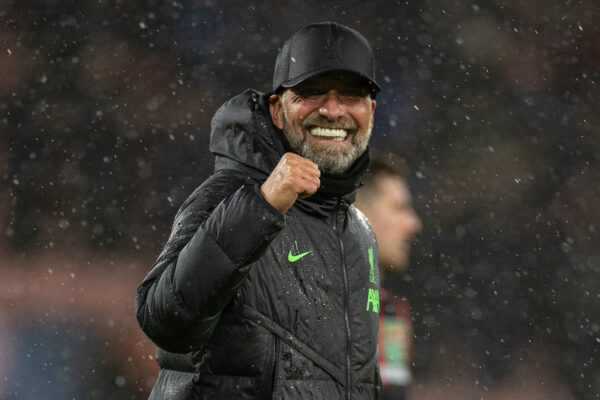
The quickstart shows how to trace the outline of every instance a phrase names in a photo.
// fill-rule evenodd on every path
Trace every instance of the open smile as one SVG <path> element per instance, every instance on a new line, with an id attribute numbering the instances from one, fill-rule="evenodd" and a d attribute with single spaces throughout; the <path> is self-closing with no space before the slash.
<path id="1" fill-rule="evenodd" d="M 324 140 L 340 142 L 345 141 L 349 134 L 352 134 L 348 130 L 336 128 L 327 128 L 315 126 L 309 129 L 309 133 L 313 136 L 321 140 Z"/>

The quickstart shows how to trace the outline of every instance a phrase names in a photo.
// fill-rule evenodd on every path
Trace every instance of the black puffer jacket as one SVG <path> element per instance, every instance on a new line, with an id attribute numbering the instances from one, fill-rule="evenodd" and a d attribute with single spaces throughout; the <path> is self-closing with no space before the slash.
<path id="1" fill-rule="evenodd" d="M 350 204 L 369 156 L 362 156 L 346 175 L 337 179 L 323 176 L 321 189 L 312 197 L 299 201 L 284 215 L 272 207 L 260 193 L 259 188 L 285 152 L 287 144 L 282 132 L 271 124 L 266 96 L 249 90 L 227 102 L 216 114 L 212 122 L 211 150 L 216 156 L 216 171 L 182 205 L 175 219 L 171 235 L 156 263 L 138 289 L 136 300 L 137 317 L 142 329 L 158 346 L 157 359 L 161 369 L 150 399 L 374 399 L 379 397 L 380 383 L 377 352 L 378 300 L 379 280 L 375 238 L 365 217 Z"/>

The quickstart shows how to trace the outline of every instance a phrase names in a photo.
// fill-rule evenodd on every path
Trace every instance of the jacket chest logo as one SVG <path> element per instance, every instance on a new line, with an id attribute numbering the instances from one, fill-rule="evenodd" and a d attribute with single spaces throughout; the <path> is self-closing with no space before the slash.
<path id="1" fill-rule="evenodd" d="M 372 288 L 368 288 L 368 296 L 367 300 L 366 311 L 369 311 L 370 307 L 372 312 L 377 313 L 379 312 L 379 290 Z M 369 284 L 376 285 L 376 282 L 374 266 L 374 258 L 373 249 L 369 247 L 368 252 L 368 258 L 370 266 L 369 279 Z"/>
<path id="2" fill-rule="evenodd" d="M 288 254 L 288 261 L 292 263 L 297 261 L 307 255 L 313 252 L 311 251 L 309 251 L 294 255 L 292 254 L 292 250 L 290 250 Z"/>

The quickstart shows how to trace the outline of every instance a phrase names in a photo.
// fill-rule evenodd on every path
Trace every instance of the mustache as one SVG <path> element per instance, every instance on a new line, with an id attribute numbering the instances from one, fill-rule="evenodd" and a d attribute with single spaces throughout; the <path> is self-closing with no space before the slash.
<path id="1" fill-rule="evenodd" d="M 330 129 L 342 129 L 353 132 L 358 129 L 358 125 L 356 121 L 349 117 L 341 117 L 333 121 L 321 115 L 315 114 L 310 114 L 304 119 L 301 126 L 305 129 L 312 127 L 317 126 Z"/>

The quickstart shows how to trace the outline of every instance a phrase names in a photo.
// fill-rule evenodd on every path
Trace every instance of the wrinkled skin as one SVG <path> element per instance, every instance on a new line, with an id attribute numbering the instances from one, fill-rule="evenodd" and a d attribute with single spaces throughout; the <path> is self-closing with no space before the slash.
<path id="1" fill-rule="evenodd" d="M 320 172 L 316 164 L 309 160 L 293 153 L 285 153 L 269 177 L 261 186 L 261 192 L 267 201 L 275 208 L 284 214 L 294 203 L 298 197 L 304 198 L 312 195 L 316 192 L 320 185 Z"/>
<path id="2" fill-rule="evenodd" d="M 272 95 L 269 100 L 271 117 L 274 125 L 283 130 L 294 152 L 316 163 L 323 172 L 334 175 L 344 173 L 366 149 L 373 125 L 373 119 L 376 102 L 371 99 L 368 89 L 362 81 L 352 76 L 341 76 L 329 73 L 317 76 L 279 94 Z M 344 140 L 334 140 L 311 134 L 313 128 L 343 129 L 346 133 Z"/>

